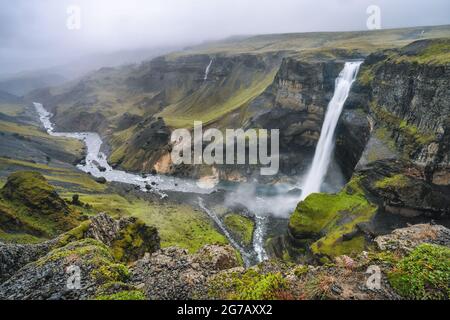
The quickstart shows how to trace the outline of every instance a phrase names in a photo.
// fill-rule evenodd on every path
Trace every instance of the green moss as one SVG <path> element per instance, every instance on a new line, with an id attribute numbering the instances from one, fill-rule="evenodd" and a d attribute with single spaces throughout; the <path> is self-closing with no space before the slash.
<path id="1" fill-rule="evenodd" d="M 134 261 L 143 256 L 146 252 L 151 253 L 159 249 L 159 239 L 157 230 L 154 227 L 148 226 L 142 221 L 134 217 L 134 221 L 121 230 L 116 240 L 111 245 L 111 249 L 116 260 L 128 262 Z"/>
<path id="2" fill-rule="evenodd" d="M 51 238 L 73 228 L 79 224 L 80 215 L 69 208 L 64 200 L 59 197 L 55 190 L 39 172 L 23 171 L 14 173 L 9 176 L 7 182 L 0 192 L 0 219 L 4 231 L 28 233 L 34 236 L 41 237 Z"/>
<path id="3" fill-rule="evenodd" d="M 72 242 L 80 240 L 84 238 L 85 233 L 88 229 L 91 223 L 89 220 L 83 222 L 77 227 L 61 235 L 58 239 L 57 247 L 63 247 Z"/>
<path id="4" fill-rule="evenodd" d="M 372 82 L 374 78 L 374 76 L 373 72 L 371 68 L 365 67 L 363 66 L 359 73 L 358 78 L 358 80 L 361 84 L 366 85 L 370 85 Z"/>
<path id="5" fill-rule="evenodd" d="M 419 149 L 427 145 L 436 140 L 435 134 L 428 132 L 424 132 L 420 131 L 417 127 L 400 118 L 374 102 L 369 105 L 371 110 L 377 119 L 385 125 L 388 130 L 392 131 L 397 132 L 403 137 L 404 143 L 403 147 L 403 151 L 407 156 L 411 155 Z"/>
<path id="6" fill-rule="evenodd" d="M 362 189 L 359 184 L 360 177 L 354 177 L 343 190 L 343 191 L 337 194 L 325 194 L 319 193 L 308 196 L 304 201 L 300 202 L 289 221 L 289 229 L 290 233 L 295 239 L 304 241 L 306 245 L 313 242 L 309 247 L 311 252 L 319 256 L 333 257 L 344 254 L 354 254 L 363 250 L 366 244 L 364 237 L 356 235 L 344 240 L 344 235 L 353 233 L 357 224 L 370 221 L 378 208 L 365 199 Z"/>
<path id="7" fill-rule="evenodd" d="M 275 300 L 279 298 L 282 291 L 284 291 L 287 287 L 286 281 L 280 273 L 271 273 L 263 274 L 254 269 L 249 269 L 243 273 L 235 272 L 219 276 L 210 283 L 209 295 L 214 298 L 234 300 Z"/>
<path id="8" fill-rule="evenodd" d="M 395 188 L 393 189 L 399 188 L 403 188 L 409 185 L 410 181 L 411 180 L 407 177 L 401 174 L 397 174 L 390 177 L 386 177 L 383 179 L 375 182 L 375 187 L 378 188 L 382 189 Z"/>
<path id="9" fill-rule="evenodd" d="M 131 290 L 129 291 L 123 291 L 109 295 L 101 295 L 96 297 L 95 300 L 147 300 L 146 296 L 145 295 L 142 291 L 136 290 Z"/>
<path id="10" fill-rule="evenodd" d="M 38 260 L 37 263 L 39 265 L 44 265 L 52 261 L 56 261 L 70 257 L 73 259 L 78 259 L 82 257 L 86 258 L 86 262 L 89 262 L 99 267 L 104 264 L 108 264 L 113 263 L 114 259 L 108 247 L 101 242 L 90 238 L 88 238 L 78 241 L 72 242 L 65 246 L 52 251 L 46 256 Z"/>
<path id="11" fill-rule="evenodd" d="M 116 217 L 125 216 L 134 216 L 144 221 L 146 225 L 155 226 L 158 230 L 161 241 L 161 247 L 165 247 L 176 246 L 187 249 L 190 253 L 195 253 L 206 244 L 228 244 L 227 238 L 219 232 L 206 214 L 201 211 L 196 210 L 189 205 L 174 203 L 165 203 L 161 204 L 134 198 L 126 198 L 117 194 L 80 194 L 80 198 L 83 202 L 92 205 L 94 211 L 103 212 L 107 212 Z M 68 199 L 72 198 L 73 193 L 63 194 Z"/>
<path id="12" fill-rule="evenodd" d="M 254 221 L 247 217 L 237 214 L 227 214 L 224 218 L 224 223 L 226 227 L 233 236 L 241 243 L 245 246 L 248 246 L 252 244 L 253 235 L 254 227 Z"/>
<path id="13" fill-rule="evenodd" d="M 450 63 L 450 41 L 447 37 L 446 39 L 436 39 L 428 43 L 425 47 L 418 50 L 416 54 L 396 54 L 391 57 L 392 60 L 398 63 L 406 62 L 413 63 L 426 64 L 441 65 L 445 65 Z"/>
<path id="14" fill-rule="evenodd" d="M 294 270 L 294 274 L 299 278 L 308 273 L 309 267 L 306 265 L 298 265 Z"/>
<path id="15" fill-rule="evenodd" d="M 450 248 L 429 244 L 422 244 L 414 249 L 410 254 L 397 263 L 393 271 L 388 274 L 389 281 L 393 288 L 401 295 L 409 299 L 449 299 L 450 295 Z"/>
<path id="16" fill-rule="evenodd" d="M 369 251 L 368 256 L 371 262 L 376 263 L 381 263 L 389 266 L 392 267 L 398 262 L 400 258 L 396 255 L 393 253 L 389 251 L 383 251 L 379 252 Z"/>
<path id="17" fill-rule="evenodd" d="M 107 264 L 103 265 L 96 269 L 91 272 L 91 276 L 95 279 L 100 283 L 117 282 L 123 282 L 129 279 L 130 272 L 126 266 L 122 264 L 118 264 L 112 263 L 114 264 Z"/>

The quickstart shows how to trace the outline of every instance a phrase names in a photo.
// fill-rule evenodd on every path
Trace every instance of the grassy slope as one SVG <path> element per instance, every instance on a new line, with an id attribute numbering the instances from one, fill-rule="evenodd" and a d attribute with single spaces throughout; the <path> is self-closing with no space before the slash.
<path id="1" fill-rule="evenodd" d="M 239 75 L 233 74 L 234 79 L 231 79 L 225 82 L 225 86 L 218 86 L 218 88 L 206 88 L 197 92 L 177 103 L 166 107 L 159 115 L 163 117 L 169 126 L 175 128 L 192 128 L 194 121 L 201 121 L 206 125 L 219 120 L 228 113 L 240 108 L 263 92 L 273 81 L 276 71 L 275 69 L 267 74 L 262 72 L 255 73 L 252 83 L 247 87 L 242 86 L 235 90 L 231 90 L 228 84 L 239 80 Z M 221 95 L 226 95 L 226 99 L 216 99 Z"/>
<path id="2" fill-rule="evenodd" d="M 398 29 L 390 29 L 373 31 L 339 32 L 292 33 L 288 34 L 261 35 L 257 36 L 247 37 L 235 40 L 231 39 L 223 41 L 213 42 L 191 48 L 184 53 L 172 54 L 175 56 L 186 54 L 203 53 L 211 54 L 224 53 L 232 54 L 250 52 L 302 51 L 306 49 L 325 48 L 330 48 L 357 49 L 367 53 L 379 49 L 397 47 L 403 46 L 415 40 L 423 38 L 433 38 L 446 37 L 450 36 L 450 26 L 425 27 L 421 27 Z"/>
<path id="3" fill-rule="evenodd" d="M 0 192 L 0 217 L 2 233 L 8 232 L 11 235 L 4 235 L 11 240 L 16 236 L 27 238 L 25 235 L 32 235 L 39 238 L 51 238 L 78 225 L 80 216 L 78 212 L 70 209 L 67 205 L 58 195 L 55 190 L 40 173 L 29 171 L 18 171 L 8 177 L 8 181 Z"/>
<path id="4" fill-rule="evenodd" d="M 24 103 L 0 103 L 0 116 L 5 115 L 10 117 L 0 120 L 0 134 L 12 134 L 23 139 L 27 139 L 42 144 L 50 144 L 57 145 L 57 147 L 67 153 L 78 156 L 82 153 L 83 144 L 78 140 L 60 137 L 51 137 L 42 129 L 38 125 L 37 121 L 29 120 L 32 115 L 30 109 L 33 107 L 28 106 Z"/>
<path id="5" fill-rule="evenodd" d="M 105 193 L 103 194 L 80 194 L 80 200 L 84 203 L 89 203 L 95 212 L 107 212 L 112 215 L 117 217 L 131 215 L 139 218 L 147 224 L 157 227 L 161 240 L 161 247 L 178 246 L 187 249 L 191 252 L 195 252 L 203 246 L 207 244 L 227 244 L 226 238 L 216 230 L 213 224 L 204 213 L 193 208 L 188 205 L 169 203 L 156 203 L 130 197 L 126 198 L 117 194 L 111 193 Z M 71 199 L 73 193 L 68 192 L 62 195 L 65 199 Z"/>
<path id="6" fill-rule="evenodd" d="M 223 220 L 226 227 L 234 237 L 236 239 L 245 246 L 248 246 L 252 244 L 253 236 L 254 229 L 255 225 L 254 221 L 249 218 L 239 214 L 232 213 L 225 215 Z"/>

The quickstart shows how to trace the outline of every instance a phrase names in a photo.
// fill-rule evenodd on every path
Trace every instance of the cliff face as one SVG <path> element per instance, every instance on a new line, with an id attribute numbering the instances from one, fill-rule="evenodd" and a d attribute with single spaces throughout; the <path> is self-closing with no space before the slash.
<path id="1" fill-rule="evenodd" d="M 448 184 L 450 181 L 447 173 L 450 162 L 448 143 L 449 139 L 450 99 L 450 67 L 447 60 L 440 59 L 442 51 L 448 49 L 450 41 L 446 40 L 425 40 L 416 42 L 397 51 L 390 51 L 374 54 L 368 57 L 364 65 L 352 98 L 355 104 L 359 103 L 367 109 L 374 121 L 375 129 L 385 128 L 387 135 L 381 138 L 387 142 L 392 142 L 401 157 L 410 159 L 418 164 L 427 166 L 428 180 L 441 184 Z"/>
<path id="2" fill-rule="evenodd" d="M 284 59 L 272 85 L 259 97 L 250 104 L 248 111 L 253 115 L 247 126 L 249 127 L 280 128 L 281 171 L 288 175 L 304 173 L 310 164 L 319 138 L 327 106 L 334 92 L 335 82 L 345 63 L 339 59 L 327 60 L 323 61 L 289 57 Z M 344 113 L 339 125 L 337 137 L 336 159 L 346 175 L 350 176 L 361 155 L 367 141 L 369 130 L 368 118 L 362 113 L 348 108 Z"/>
<path id="3" fill-rule="evenodd" d="M 366 59 L 346 105 L 339 130 L 340 134 L 347 132 L 346 137 L 361 142 L 365 149 L 351 180 L 341 192 L 335 195 L 314 194 L 301 203 L 291 217 L 287 237 L 273 240 L 274 251 L 279 255 L 287 252 L 292 255 L 310 253 L 319 258 L 345 252 L 347 254 L 362 250 L 373 237 L 390 231 L 395 227 L 402 227 L 408 223 L 427 222 L 434 218 L 447 226 L 449 222 L 448 197 L 450 183 L 449 174 L 449 141 L 450 93 L 448 89 L 450 80 L 449 56 L 450 40 L 426 40 L 416 42 L 401 49 L 380 52 L 371 55 Z M 358 121 L 351 120 L 352 113 L 368 117 L 369 131 L 348 130 L 342 123 L 351 122 L 356 129 Z M 342 141 L 338 137 L 336 154 L 352 154 L 353 144 L 341 145 Z"/>

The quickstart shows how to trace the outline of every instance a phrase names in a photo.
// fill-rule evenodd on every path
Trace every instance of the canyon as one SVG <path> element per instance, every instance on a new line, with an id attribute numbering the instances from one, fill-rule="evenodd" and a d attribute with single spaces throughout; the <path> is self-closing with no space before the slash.
<path id="1" fill-rule="evenodd" d="M 0 237 L 12 257 L 17 252 L 26 252 L 31 258 L 15 263 L 0 255 L 1 263 L 52 269 L 66 262 L 58 258 L 76 251 L 88 270 L 93 271 L 89 255 L 105 254 L 105 268 L 114 263 L 130 263 L 131 277 L 125 278 L 116 270 L 119 288 L 98 290 L 98 279 L 90 273 L 90 287 L 81 293 L 84 298 L 127 291 L 153 298 L 233 297 L 258 298 L 243 289 L 240 295 L 230 287 L 222 293 L 216 289 L 241 277 L 250 283 L 272 281 L 283 284 L 288 292 L 298 298 L 298 284 L 322 276 L 341 279 L 345 269 L 353 270 L 349 280 L 362 277 L 360 270 L 345 264 L 367 266 L 386 253 L 385 247 L 375 248 L 383 237 L 394 237 L 399 231 L 419 226 L 424 239 L 416 244 L 419 252 L 435 252 L 427 244 L 448 247 L 447 231 L 450 224 L 450 157 L 449 26 L 426 29 L 417 28 L 368 32 L 330 33 L 264 36 L 190 48 L 136 65 L 100 69 L 62 86 L 36 90 L 7 103 L 14 105 L 1 113 L 2 133 L 19 147 L 12 148 L 3 138 L 0 147 L 0 163 L 5 184 L 0 200 Z M 254 163 L 189 165 L 172 162 L 170 155 L 175 147 L 170 135 L 177 130 L 195 131 L 193 121 L 201 121 L 206 130 L 279 130 L 279 172 L 272 176 L 261 175 L 262 166 Z M 56 215 L 42 226 L 35 217 L 27 217 L 13 206 L 19 199 L 9 186 L 26 184 L 38 184 L 46 196 L 32 206 L 47 206 L 49 196 L 52 200 L 49 210 L 56 210 Z M 25 285 L 32 282 L 23 271 L 14 270 L 0 286 L 0 297 L 22 297 L 21 288 L 9 289 L 13 280 Z M 385 291 L 373 293 L 361 292 L 354 283 L 350 285 L 356 298 L 399 298 L 395 280 L 388 278 Z M 180 275 L 192 276 L 193 282 L 178 280 L 179 295 L 163 283 Z M 173 265 L 169 262 L 185 261 L 184 267 L 172 267 L 156 278 L 157 266 Z M 388 273 L 395 274 L 395 264 L 417 248 L 412 248 L 389 262 Z M 127 234 L 136 229 L 142 245 L 134 249 Z M 40 171 L 45 177 L 26 174 L 14 176 L 16 170 Z M 111 227 L 112 239 L 102 235 L 101 222 Z M 70 296 L 70 292 L 60 293 L 54 286 L 48 292 Z M 336 289 L 329 296 L 345 296 L 344 292 Z M 28 239 L 33 243 L 17 244 L 18 239 Z M 206 256 L 204 271 L 197 265 Z M 61 210 L 66 212 L 67 219 L 58 219 Z M 106 218 L 100 212 L 107 212 L 116 219 Z M 400 231 L 406 239 L 411 236 L 410 232 Z M 151 290 L 152 286 L 161 288 L 160 294 Z M 36 297 L 49 297 L 41 291 Z M 203 142 L 199 147 L 203 150 L 208 146 Z"/>

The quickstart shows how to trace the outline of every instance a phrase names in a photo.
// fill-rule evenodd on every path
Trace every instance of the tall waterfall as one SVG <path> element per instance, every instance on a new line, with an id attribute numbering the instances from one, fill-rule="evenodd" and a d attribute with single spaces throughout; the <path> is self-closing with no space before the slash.
<path id="1" fill-rule="evenodd" d="M 205 82 L 208 78 L 209 72 L 213 62 L 213 59 L 211 59 L 207 67 L 206 68 L 204 76 L 204 80 Z"/>
<path id="2" fill-rule="evenodd" d="M 344 68 L 336 80 L 334 95 L 328 106 L 318 143 L 316 149 L 312 165 L 302 188 L 301 200 L 303 200 L 312 193 L 320 192 L 320 189 L 323 182 L 329 166 L 331 157 L 334 147 L 334 133 L 345 102 L 347 100 L 351 87 L 357 76 L 362 61 L 358 62 L 346 62 Z"/>

